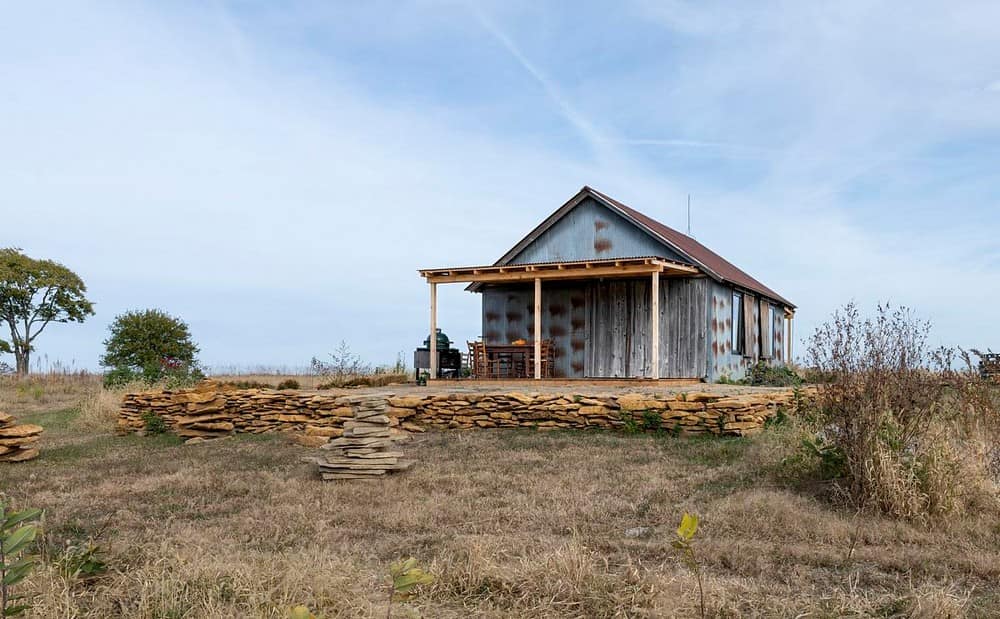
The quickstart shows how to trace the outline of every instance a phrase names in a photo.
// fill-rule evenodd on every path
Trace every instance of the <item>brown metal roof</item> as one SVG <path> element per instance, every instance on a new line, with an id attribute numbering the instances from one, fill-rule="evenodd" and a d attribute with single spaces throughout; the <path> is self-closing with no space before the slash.
<path id="1" fill-rule="evenodd" d="M 609 202 L 639 224 L 667 242 L 723 280 L 783 303 L 793 308 L 793 304 L 765 285 L 693 238 L 677 231 L 594 189 L 586 186 L 582 189 L 605 201 Z"/>
<path id="2" fill-rule="evenodd" d="M 589 195 L 614 210 L 665 244 L 687 257 L 709 275 L 720 281 L 724 281 L 779 302 L 794 310 L 795 305 L 780 295 L 699 242 L 588 186 L 584 186 L 579 192 L 538 226 L 498 261 L 496 265 L 506 264 L 542 233 Z"/>

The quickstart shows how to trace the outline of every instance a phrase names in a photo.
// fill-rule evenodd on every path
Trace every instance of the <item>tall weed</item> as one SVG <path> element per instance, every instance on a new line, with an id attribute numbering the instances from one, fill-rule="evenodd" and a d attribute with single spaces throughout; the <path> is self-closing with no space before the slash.
<path id="1" fill-rule="evenodd" d="M 968 355 L 954 349 L 930 350 L 927 343 L 930 325 L 905 308 L 879 307 L 873 317 L 863 317 L 853 302 L 834 314 L 831 321 L 818 328 L 811 338 L 808 353 L 812 368 L 831 379 L 820 385 L 816 402 L 820 434 L 843 464 L 840 474 L 846 494 L 856 506 L 901 517 L 919 517 L 952 512 L 984 496 L 995 497 L 996 489 L 988 475 L 987 460 L 974 446 L 996 444 L 998 412 L 995 392 L 974 369 Z M 964 367 L 955 369 L 956 361 L 963 361 Z"/>

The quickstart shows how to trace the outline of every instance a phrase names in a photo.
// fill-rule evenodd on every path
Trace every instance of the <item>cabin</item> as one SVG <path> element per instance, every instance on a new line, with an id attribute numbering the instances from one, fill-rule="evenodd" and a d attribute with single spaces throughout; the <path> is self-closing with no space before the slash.
<path id="1" fill-rule="evenodd" d="M 795 304 L 691 237 L 681 233 L 586 185 L 492 265 L 419 270 L 431 287 L 431 333 L 436 333 L 436 285 L 446 283 L 463 283 L 482 297 L 482 365 L 477 362 L 478 377 L 505 377 L 575 379 L 696 379 L 714 382 L 724 377 L 739 379 L 756 363 L 783 364 L 791 358 Z M 525 351 L 525 363 L 512 363 L 519 346 Z M 432 364 L 437 359 L 434 338 L 430 338 Z"/>

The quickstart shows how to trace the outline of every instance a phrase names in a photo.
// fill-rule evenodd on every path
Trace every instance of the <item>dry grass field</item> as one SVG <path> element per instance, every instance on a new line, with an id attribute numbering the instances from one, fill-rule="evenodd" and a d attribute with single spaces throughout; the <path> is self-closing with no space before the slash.
<path id="1" fill-rule="evenodd" d="M 704 571 L 707 616 L 824 617 L 994 617 L 1000 615 L 1000 518 L 989 506 L 946 521 L 920 523 L 857 515 L 828 496 L 828 485 L 792 486 L 783 481 L 781 459 L 796 449 L 795 427 L 783 426 L 750 439 L 698 439 L 604 433 L 508 431 L 427 433 L 404 448 L 420 463 L 409 473 L 371 483 L 323 483 L 301 458 L 310 452 L 282 436 L 246 436 L 186 447 L 170 436 L 115 437 L 107 420 L 115 400 L 89 379 L 36 381 L 42 393 L 9 380 L 0 385 L 1 406 L 24 421 L 46 426 L 42 457 L 26 464 L 0 466 L 0 489 L 18 505 L 45 508 L 44 564 L 24 588 L 37 596 L 31 617 L 285 617 L 292 605 L 305 604 L 319 617 L 385 617 L 386 573 L 392 560 L 416 556 L 438 579 L 392 613 L 404 617 L 407 608 L 425 617 L 699 617 L 697 583 L 669 543 L 685 510 L 702 517 L 694 548 Z M 91 583 L 65 577 L 56 567 L 63 546 L 97 536 L 109 571 Z"/>

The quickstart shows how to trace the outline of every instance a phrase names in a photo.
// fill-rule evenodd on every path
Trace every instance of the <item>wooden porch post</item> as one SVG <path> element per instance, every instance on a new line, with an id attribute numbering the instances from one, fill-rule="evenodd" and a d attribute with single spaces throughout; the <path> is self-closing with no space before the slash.
<path id="1" fill-rule="evenodd" d="M 793 348 L 794 340 L 793 342 L 794 334 L 794 314 L 789 317 L 788 322 L 788 329 L 789 333 L 788 338 L 788 363 L 791 363 L 793 360 L 793 354 L 794 350 Z"/>
<path id="2" fill-rule="evenodd" d="M 438 367 L 436 325 L 437 299 L 436 288 L 436 282 L 430 282 L 430 338 L 429 343 L 430 365 L 430 379 L 437 379 Z"/>
<path id="3" fill-rule="evenodd" d="M 541 278 L 535 278 L 534 283 L 534 378 L 539 381 L 542 376 L 541 361 L 541 334 L 542 330 L 541 323 Z"/>
<path id="4" fill-rule="evenodd" d="M 651 338 L 651 355 L 652 371 L 651 375 L 653 379 L 660 379 L 660 374 L 659 351 L 660 353 L 659 319 L 660 315 L 659 304 L 659 296 L 660 273 L 657 271 L 653 271 L 651 281 L 651 324 L 650 328 Z"/>

